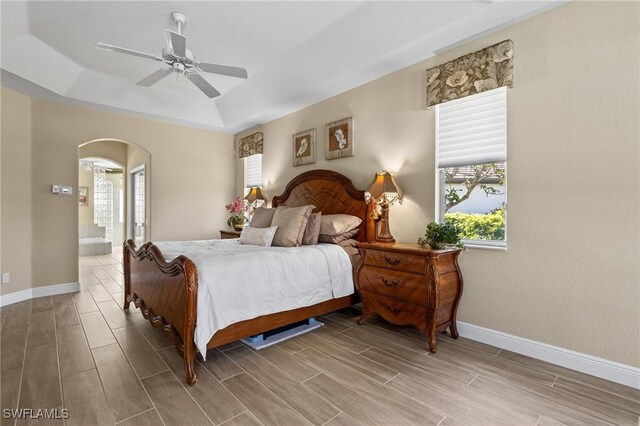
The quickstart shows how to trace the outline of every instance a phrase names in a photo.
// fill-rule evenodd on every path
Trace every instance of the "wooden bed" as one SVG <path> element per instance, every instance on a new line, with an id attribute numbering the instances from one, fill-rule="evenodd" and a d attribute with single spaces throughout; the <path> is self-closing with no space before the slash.
<path id="1" fill-rule="evenodd" d="M 162 328 L 163 332 L 172 338 L 177 349 L 184 359 L 186 379 L 189 385 L 194 385 L 197 379 L 194 368 L 194 358 L 197 351 L 194 341 L 194 332 L 197 319 L 198 275 L 195 264 L 185 256 L 179 256 L 168 263 L 157 246 L 149 241 L 137 249 L 132 240 L 126 240 L 123 251 L 125 284 L 124 309 L 128 309 L 132 301 L 153 326 Z M 336 172 L 325 170 L 312 170 L 296 177 L 287 185 L 283 194 L 273 198 L 272 207 L 313 205 L 324 214 L 335 214 L 344 213 L 359 217 L 363 220 L 356 238 L 360 241 L 373 241 L 375 231 L 370 209 L 364 199 L 364 192 L 356 189 L 349 178 Z M 206 348 L 213 348 L 246 337 L 350 306 L 355 303 L 358 296 L 354 295 L 333 299 L 311 306 L 263 316 L 233 324 L 215 333 Z"/>

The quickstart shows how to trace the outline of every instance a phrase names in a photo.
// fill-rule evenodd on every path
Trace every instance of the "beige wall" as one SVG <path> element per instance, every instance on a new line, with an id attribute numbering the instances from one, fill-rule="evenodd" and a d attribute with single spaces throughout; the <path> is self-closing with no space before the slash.
<path id="1" fill-rule="evenodd" d="M 1 117 L 0 147 L 1 155 L 1 194 L 2 202 L 0 215 L 1 225 L 1 271 L 10 273 L 11 281 L 7 284 L 0 284 L 1 293 L 5 294 L 29 288 L 32 280 L 31 265 L 32 239 L 32 226 L 31 222 L 32 206 L 31 186 L 32 182 L 32 174 L 31 157 L 32 153 L 31 136 L 31 99 L 15 92 L 3 90 L 0 95 Z"/>
<path id="2" fill-rule="evenodd" d="M 232 136 L 209 131 L 189 128 L 154 121 L 133 118 L 36 99 L 29 99 L 3 87 L 2 98 L 3 143 L 2 148 L 2 239 L 2 272 L 14 272 L 24 269 L 20 259 L 31 259 L 31 278 L 24 278 L 24 286 L 41 286 L 78 281 L 78 216 L 77 197 L 54 196 L 50 192 L 51 183 L 78 187 L 78 146 L 89 141 L 106 138 L 134 143 L 149 151 L 153 162 L 151 208 L 153 215 L 151 230 L 154 240 L 211 238 L 216 236 L 218 228 L 225 227 L 226 217 L 224 206 L 233 196 L 233 178 L 234 172 Z M 21 236 L 29 232 L 26 226 L 21 227 L 23 221 L 28 222 L 29 210 L 31 215 L 32 241 L 30 253 L 28 243 L 21 256 L 5 259 L 9 248 L 4 241 L 16 241 L 18 232 Z M 5 215 L 9 204 L 4 201 L 7 192 L 21 186 L 27 199 L 17 199 L 11 214 Z M 31 146 L 28 137 L 23 137 L 5 148 L 5 133 L 27 133 L 31 127 Z M 23 168 L 18 169 L 18 162 L 9 160 L 7 150 L 15 145 L 15 154 L 25 158 Z M 4 285 L 2 289 L 3 293 L 22 289 Z M 24 185 L 23 174 L 31 181 L 31 185 Z M 11 123 L 11 128 L 5 130 L 5 121 Z M 15 110 L 15 118 L 9 115 Z M 30 114 L 31 126 L 27 123 Z M 25 119 L 27 124 L 19 125 Z"/>
<path id="3" fill-rule="evenodd" d="M 269 197 L 279 194 L 291 178 L 309 169 L 328 168 L 350 176 L 358 188 L 366 188 L 377 170 L 393 171 L 405 192 L 405 204 L 391 207 L 391 229 L 398 241 L 415 241 L 434 218 L 434 109 L 424 110 L 425 69 L 508 38 L 513 40 L 515 48 L 515 88 L 508 90 L 508 248 L 507 252 L 470 249 L 460 256 L 465 282 L 465 289 L 458 316 L 459 320 L 626 364 L 640 367 L 639 202 L 639 36 L 639 3 L 574 2 L 469 43 L 262 126 L 264 134 L 263 167 L 265 190 Z M 324 124 L 353 115 L 355 132 L 355 157 L 325 162 Z M 314 127 L 318 132 L 318 163 L 292 168 L 291 134 Z M 241 193 L 241 173 L 236 173 L 236 193 Z"/>

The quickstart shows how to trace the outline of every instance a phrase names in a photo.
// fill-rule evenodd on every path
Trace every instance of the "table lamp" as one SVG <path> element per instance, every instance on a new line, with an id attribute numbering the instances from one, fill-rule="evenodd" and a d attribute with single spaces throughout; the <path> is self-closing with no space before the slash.
<path id="1" fill-rule="evenodd" d="M 263 201 L 266 205 L 267 200 L 262 192 L 261 188 L 256 186 L 252 186 L 247 194 L 244 199 L 247 201 L 250 207 L 249 216 L 251 217 L 255 208 L 256 208 L 259 201 Z"/>
<path id="2" fill-rule="evenodd" d="M 376 239 L 377 242 L 390 243 L 396 242 L 390 232 L 389 225 L 389 206 L 397 200 L 401 205 L 403 197 L 403 192 L 396 182 L 394 176 L 386 171 L 382 171 L 377 173 L 372 183 L 365 192 L 365 199 L 367 203 L 373 202 L 381 207 L 381 214 L 379 220 Z"/>

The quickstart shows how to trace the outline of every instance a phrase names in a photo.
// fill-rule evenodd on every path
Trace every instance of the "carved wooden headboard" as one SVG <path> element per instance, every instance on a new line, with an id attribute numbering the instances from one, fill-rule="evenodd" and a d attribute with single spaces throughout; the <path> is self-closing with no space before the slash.
<path id="1" fill-rule="evenodd" d="M 339 173 L 327 170 L 312 170 L 301 174 L 290 181 L 281 195 L 273 197 L 272 207 L 283 206 L 293 207 L 307 205 L 316 205 L 314 212 L 321 212 L 325 214 L 347 214 L 359 217 L 363 221 L 355 238 L 359 241 L 371 241 L 375 238 L 374 223 L 371 217 L 371 206 L 367 205 L 364 198 L 364 191 L 356 189 L 350 179 Z"/>

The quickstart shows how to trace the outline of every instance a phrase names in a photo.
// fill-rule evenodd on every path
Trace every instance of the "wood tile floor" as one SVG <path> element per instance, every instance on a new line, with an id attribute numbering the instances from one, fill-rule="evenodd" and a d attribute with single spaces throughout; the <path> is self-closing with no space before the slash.
<path id="1" fill-rule="evenodd" d="M 408 328 L 390 325 L 375 319 L 359 327 L 355 322 L 356 310 L 335 313 L 322 318 L 325 327 L 256 353 L 238 342 L 208 352 L 206 362 L 197 363 L 198 383 L 192 387 L 185 385 L 182 361 L 169 340 L 143 318 L 137 309 L 122 311 L 123 282 L 120 252 L 109 256 L 83 257 L 80 261 L 81 293 L 40 298 L 1 309 L 1 388 L 2 408 L 68 408 L 67 425 L 117 424 L 130 425 L 180 425 L 184 424 L 247 425 L 285 425 L 304 424 L 327 425 L 446 425 L 463 424 L 478 425 L 639 424 L 640 409 L 639 391 L 462 338 L 455 340 L 440 334 L 438 353 L 429 354 L 424 336 Z M 25 422 L 2 418 L 2 425 Z M 32 423 L 47 424 L 55 421 L 38 420 Z"/>

